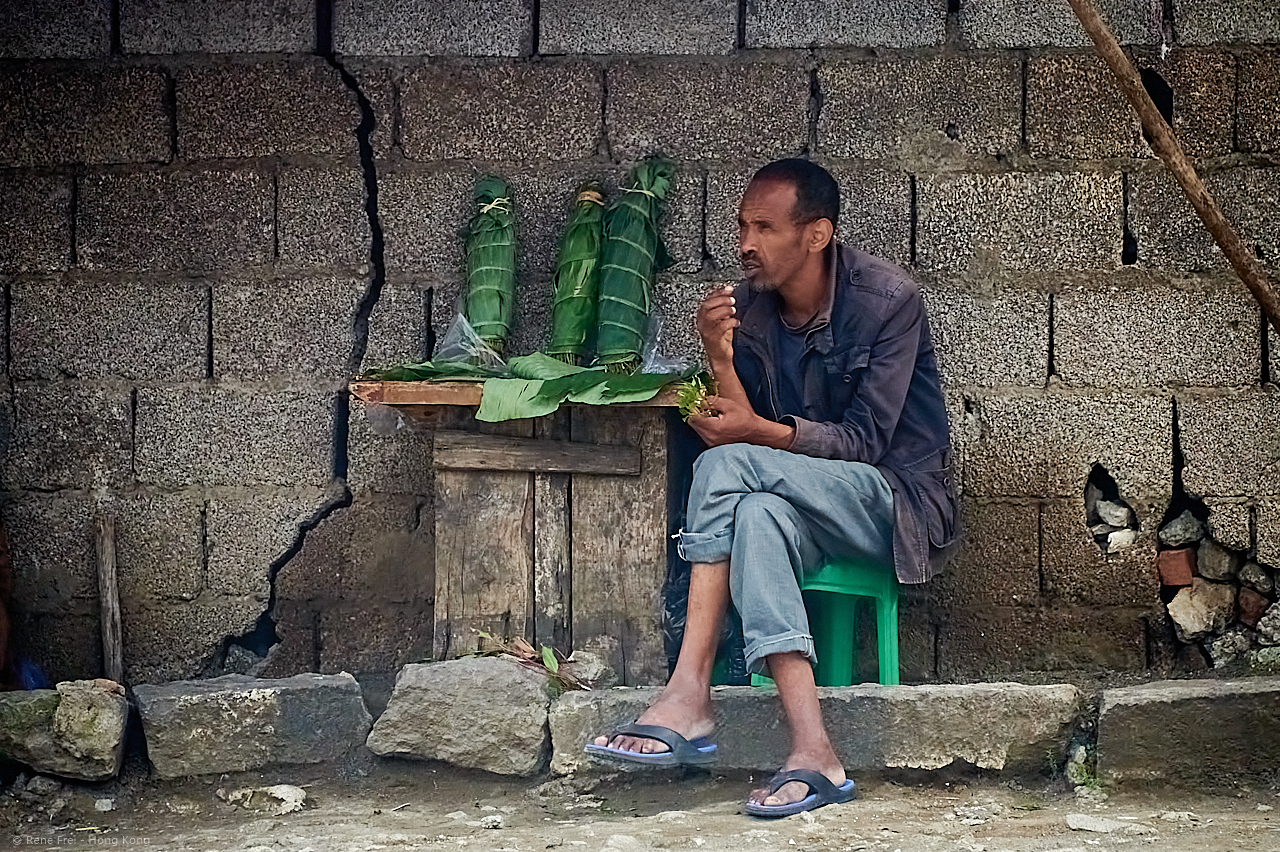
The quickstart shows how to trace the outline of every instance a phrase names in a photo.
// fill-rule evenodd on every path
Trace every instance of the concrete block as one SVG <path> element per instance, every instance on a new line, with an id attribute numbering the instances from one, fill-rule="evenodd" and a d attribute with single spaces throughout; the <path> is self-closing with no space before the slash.
<path id="1" fill-rule="evenodd" d="M 606 106 L 606 124 L 612 156 L 627 160 L 658 152 L 680 159 L 716 159 L 751 160 L 796 155 L 808 142 L 809 73 L 803 66 L 765 62 L 718 64 L 701 63 L 623 62 L 607 69 L 609 95 Z"/>
<path id="2" fill-rule="evenodd" d="M 1191 493 L 1241 497 L 1280 494 L 1280 432 L 1275 428 L 1280 419 L 1280 393 L 1249 391 L 1220 397 L 1178 397 L 1178 419 L 1185 462 L 1183 477 L 1186 489 Z"/>
<path id="3" fill-rule="evenodd" d="M 1239 83 L 1237 113 L 1237 132 L 1240 149 L 1249 152 L 1272 153 L 1280 150 L 1280 88 L 1280 52 L 1270 51 L 1259 53 L 1247 53 L 1239 56 Z"/>
<path id="4" fill-rule="evenodd" d="M 930 583 L 939 607 L 946 610 L 971 609 L 977 606 L 1029 606 L 1040 600 L 1040 507 L 1034 503 L 979 503 L 967 500 L 962 502 L 962 547 L 946 570 Z"/>
<path id="5" fill-rule="evenodd" d="M 966 681 L 998 677 L 1062 677 L 1071 673 L 1140 672 L 1146 669 L 1146 609 L 1074 607 L 1000 607 L 969 611 L 951 611 L 939 634 L 939 676 L 944 679 Z"/>
<path id="6" fill-rule="evenodd" d="M 137 391 L 136 470 L 139 481 L 160 485 L 267 485 L 327 487 L 332 477 L 334 394 L 306 389 L 269 391 L 253 388 L 176 386 L 163 388 L 141 388 Z"/>
<path id="7" fill-rule="evenodd" d="M 335 0 L 333 12 L 333 45 L 338 54 L 361 55 L 455 56 L 526 56 L 531 53 L 533 41 L 533 3 L 529 0 L 442 0 L 426 3 L 409 0 Z"/>
<path id="8" fill-rule="evenodd" d="M 177 73 L 177 146 L 184 159 L 218 159 L 301 154 L 358 156 L 356 129 L 362 117 L 354 94 L 343 84 L 338 72 L 317 57 L 280 62 L 186 67 Z"/>
<path id="9" fill-rule="evenodd" d="M 51 490 L 66 488 L 118 487 L 132 481 L 132 415 L 129 390 L 67 384 L 51 385 L 22 383 L 14 389 L 11 441 L 4 464 L 4 481 L 8 488 Z"/>
<path id="10" fill-rule="evenodd" d="M 124 666 L 126 682 L 134 684 L 163 682 L 204 676 L 220 662 L 225 640 L 252 631 L 266 606 L 262 601 L 246 598 L 206 598 L 180 603 L 170 601 L 161 603 L 122 601 L 122 629 L 125 652 Z"/>
<path id="11" fill-rule="evenodd" d="M 1094 387 L 1179 385 L 1233 387 L 1257 383 L 1260 356 L 1257 303 L 1235 281 L 1199 287 L 1176 287 L 1161 281 L 1114 280 L 1085 285 L 1066 285 L 1055 298 L 1054 325 L 1054 364 L 1061 379 L 1068 384 Z"/>
<path id="12" fill-rule="evenodd" d="M 1051 173 L 1045 174 L 1009 173 L 1001 174 L 940 174 L 918 179 L 917 262 L 923 270 L 983 278 L 995 271 L 1108 270 L 1120 265 L 1123 207 L 1121 177 L 1117 174 Z M 1028 210 L 1038 211 L 1036 216 L 1027 216 Z"/>
<path id="13" fill-rule="evenodd" d="M 11 0 L 6 5 L 6 27 L 0 33 L 0 59 L 63 58 L 87 58 L 108 56 L 111 51 L 111 3 L 106 0 Z"/>
<path id="14" fill-rule="evenodd" d="M 1157 71 L 1173 90 L 1173 129 L 1184 149 L 1194 157 L 1205 158 L 1229 155 L 1234 149 L 1233 129 L 1236 123 L 1237 57 L 1227 53 L 1175 48 L 1162 60 L 1157 59 L 1158 53 L 1148 57 L 1138 57 L 1139 67 L 1149 67 Z M 1240 112 L 1243 119 L 1245 95 L 1241 94 Z"/>
<path id="15" fill-rule="evenodd" d="M 1114 76 L 1100 58 L 1093 54 L 1046 54 L 1029 59 L 1027 75 L 1027 142 L 1032 157 L 1076 159 L 1095 159 L 1150 156 L 1150 151 L 1141 135 L 1139 120 L 1117 85 Z"/>
<path id="16" fill-rule="evenodd" d="M 9 502 L 4 506 L 4 523 L 12 548 L 15 580 L 14 595 L 15 609 L 28 614 L 71 614 L 79 607 L 92 606 L 96 623 L 98 598 L 94 519 L 99 509 L 98 503 L 88 496 L 40 495 Z M 34 635 L 27 640 L 32 648 L 41 646 Z M 79 676 L 92 676 L 98 672 L 92 668 Z M 15 636 L 22 636 L 23 632 L 15 629 Z"/>
<path id="17" fill-rule="evenodd" d="M 129 713 L 128 702 L 120 685 L 108 680 L 86 681 L 59 682 L 57 688 L 0 693 L 0 752 L 8 759 L 23 763 L 39 773 L 88 781 L 101 781 L 117 775 L 123 762 L 126 724 Z"/>
<path id="18" fill-rule="evenodd" d="M 434 609 L 421 603 L 405 604 L 382 603 L 372 612 L 364 605 L 353 602 L 339 603 L 324 607 L 318 614 L 319 670 L 326 673 L 353 671 L 361 673 L 396 673 L 409 664 L 432 658 Z"/>
<path id="19" fill-rule="evenodd" d="M 214 285 L 212 304 L 212 335 L 214 376 L 258 381 L 271 376 L 286 376 L 305 380 L 313 388 L 343 389 L 349 377 L 348 361 L 351 353 L 354 317 L 369 283 L 361 279 L 336 276 L 311 278 L 284 278 L 260 281 L 242 280 Z"/>
<path id="20" fill-rule="evenodd" d="M 915 47 L 941 46 L 945 39 L 947 0 L 894 0 L 886 3 L 867 0 L 842 0 L 833 3 L 820 0 L 757 0 L 746 5 L 745 46 L 749 48 L 798 48 L 844 46 L 908 48 Z"/>
<path id="21" fill-rule="evenodd" d="M 115 500 L 109 507 L 116 517 L 116 541 L 119 592 L 123 607 L 145 606 L 152 602 L 193 601 L 206 587 L 206 530 L 204 501 L 188 494 L 161 494 L 144 492 Z"/>
<path id="22" fill-rule="evenodd" d="M 270 765 L 318 763 L 335 760 L 362 744 L 372 722 L 363 702 L 358 682 L 349 674 L 336 675 L 305 674 L 279 681 L 232 675 L 207 680 L 179 682 L 160 686 L 138 685 L 134 690 L 148 747 L 148 756 L 159 778 L 171 778 L 251 770 Z"/>
<path id="23" fill-rule="evenodd" d="M 873 254 L 901 264 L 909 263 L 910 257 L 911 214 L 910 179 L 905 173 L 864 167 L 832 166 L 830 171 L 841 188 L 841 209 L 837 237 Z M 735 279 L 740 275 L 738 244 L 737 215 L 742 196 L 758 165 L 744 169 L 713 170 L 708 173 L 706 206 L 707 214 L 706 241 L 710 258 L 724 276 Z"/>
<path id="24" fill-rule="evenodd" d="M 1006 287 L 997 292 L 975 292 L 941 283 L 921 288 L 927 307 L 940 375 L 945 386 L 1005 386 L 1042 387 L 1048 372 L 1049 298 L 1047 293 L 1020 287 Z"/>
<path id="25" fill-rule="evenodd" d="M 962 40 L 968 48 L 1014 48 L 1047 46 L 1092 47 L 1092 43 L 1067 4 L 1045 3 L 1034 0 L 967 0 L 960 7 L 959 20 Z M 1160 43 L 1162 39 L 1163 9 L 1160 0 L 1102 0 L 1095 5 L 1121 44 L 1143 44 Z"/>
<path id="26" fill-rule="evenodd" d="M 246 171 L 211 171 L 170 173 L 93 174 L 81 179 L 76 242 L 80 267 L 91 270 L 130 270 L 153 269 L 182 270 L 226 269 L 269 263 L 274 255 L 274 191 L 270 176 Z"/>
<path id="27" fill-rule="evenodd" d="M 166 76 L 160 69 L 140 67 L 108 67 L 89 70 L 56 70 L 28 64 L 0 73 L 0 101 L 7 105 L 0 117 L 0 166 L 48 166 L 73 163 L 96 164 L 142 162 L 167 162 L 170 158 L 170 117 L 164 102 L 167 86 Z"/>
<path id="28" fill-rule="evenodd" d="M 358 371 L 381 368 L 403 363 L 418 363 L 431 357 L 428 347 L 434 299 L 434 289 L 429 281 L 411 279 L 404 281 L 387 281 L 383 286 L 381 293 L 370 314 L 366 351 Z"/>
<path id="29" fill-rule="evenodd" d="M 242 596 L 266 603 L 270 594 L 270 574 L 272 566 L 285 557 L 305 533 L 303 529 L 340 500 L 342 496 L 333 490 L 300 489 L 291 493 L 271 492 L 239 496 L 230 494 L 213 496 L 204 502 L 202 516 L 207 561 L 205 580 L 208 590 L 217 595 Z"/>
<path id="30" fill-rule="evenodd" d="M 1266 0 L 1175 0 L 1174 6 L 1178 41 L 1183 44 L 1249 43 L 1262 44 L 1280 42 L 1280 8 Z"/>
<path id="31" fill-rule="evenodd" d="M 1234 550 L 1247 551 L 1253 549 L 1254 543 L 1252 516 L 1255 508 L 1248 502 L 1231 498 L 1223 499 L 1206 495 L 1203 499 L 1210 512 L 1206 525 L 1207 534 L 1224 547 Z"/>
<path id="32" fill-rule="evenodd" d="M 1156 563 L 1156 532 L 1168 499 L 1145 500 L 1122 494 L 1138 516 L 1140 532 L 1137 542 L 1117 552 L 1103 553 L 1088 530 L 1084 503 L 1080 497 L 1049 501 L 1043 504 L 1041 515 L 1043 540 L 1041 560 L 1046 596 L 1073 604 L 1102 607 L 1125 606 L 1156 608 L 1159 604 L 1160 581 Z"/>
<path id="33" fill-rule="evenodd" d="M 607 6 L 570 0 L 547 0 L 540 5 L 538 49 L 540 55 L 571 54 L 681 54 L 704 55 L 731 54 L 736 47 L 737 5 L 733 0 L 668 0 L 625 6 Z"/>
<path id="34" fill-rule="evenodd" d="M 1093 464 L 1101 464 L 1116 481 L 1125 500 L 1142 495 L 1168 495 L 1172 490 L 1171 401 L 1168 396 L 1138 396 L 1120 392 L 1105 394 L 1030 393 L 979 397 L 974 401 L 981 433 L 973 437 L 965 451 L 965 493 L 983 496 L 1048 495 L 1075 497 L 1082 495 Z M 1183 440 L 1185 449 L 1187 432 L 1184 427 Z"/>
<path id="35" fill-rule="evenodd" d="M 270 4 L 250 0 L 228 0 L 215 4 L 194 0 L 120 0 L 120 40 L 126 54 L 221 53 L 305 53 L 316 49 L 315 6 L 308 0 L 274 0 Z"/>
<path id="36" fill-rule="evenodd" d="M 600 133 L 600 113 L 603 96 L 601 71 L 580 62 L 549 62 L 540 64 L 467 66 L 455 65 L 424 66 L 406 72 L 400 88 L 401 122 L 400 138 L 405 155 L 411 160 L 428 161 L 456 159 L 507 160 L 584 159 L 595 155 Z"/>
<path id="37" fill-rule="evenodd" d="M 434 494 L 434 469 L 432 463 L 432 437 L 429 429 L 406 418 L 390 407 L 371 405 L 353 398 L 350 409 L 348 435 L 348 484 L 354 489 L 367 489 L 375 492 L 426 495 Z"/>
<path id="38" fill-rule="evenodd" d="M 103 673 L 103 658 L 101 646 L 101 625 L 96 603 L 80 602 L 55 612 L 42 613 L 28 612 L 18 608 L 21 602 L 15 602 L 10 634 L 15 652 L 33 661 L 55 683 L 65 680 L 100 677 Z"/>
<path id="39" fill-rule="evenodd" d="M 72 178 L 68 175 L 41 175 L 8 171 L 0 173 L 0 255 L 0 272 L 27 272 L 64 270 L 70 265 L 71 251 L 70 199 Z"/>
<path id="40" fill-rule="evenodd" d="M 818 72 L 823 101 L 818 123 L 818 146 L 824 155 L 844 158 L 897 159 L 933 164 L 939 160 L 1012 153 L 1022 145 L 1022 68 L 1019 60 L 1005 57 L 976 59 L 952 54 L 926 58 L 831 63 L 820 66 Z"/>
<path id="41" fill-rule="evenodd" d="M 203 281 L 180 279 L 159 283 L 130 280 L 105 281 L 71 277 L 15 280 L 11 285 L 11 317 L 12 375 L 19 379 L 96 379 L 111 376 L 145 380 L 184 381 L 205 378 L 207 356 L 208 288 Z"/>
<path id="42" fill-rule="evenodd" d="M 353 268 L 368 268 L 371 262 L 371 227 L 365 207 L 367 197 L 363 173 L 356 169 L 338 171 L 307 169 L 290 169 L 281 173 L 278 180 L 278 202 L 279 256 L 282 263 L 307 267 L 336 265 Z"/>
<path id="43" fill-rule="evenodd" d="M 1149 268 L 1180 272 L 1229 269 L 1228 263 L 1173 178 L 1162 170 L 1157 172 L 1140 172 L 1129 175 L 1129 227 L 1137 241 L 1138 263 Z M 1244 242 L 1269 264 L 1274 265 L 1280 257 L 1280 168 L 1242 168 L 1211 174 L 1207 179 L 1209 189 Z"/>
<path id="44" fill-rule="evenodd" d="M 1039 686 L 1005 683 L 884 687 L 872 685 L 819 689 L 819 697 L 830 736 L 848 771 L 861 772 L 890 768 L 935 770 L 960 761 L 987 769 L 1014 772 L 1039 771 L 1045 751 L 1064 745 L 1083 703 L 1077 688 L 1067 685 Z M 772 769 L 786 757 L 787 735 L 776 692 L 755 687 L 715 687 L 711 696 L 718 724 L 719 769 Z M 601 765 L 587 759 L 582 747 L 593 738 L 631 721 L 656 695 L 657 690 L 645 688 L 565 693 L 551 705 L 550 722 L 553 749 L 551 772 L 564 775 Z"/>
<path id="45" fill-rule="evenodd" d="M 389 157 L 397 141 L 396 130 L 397 116 L 396 85 L 401 70 L 395 66 L 381 61 L 344 58 L 343 67 L 353 76 L 360 91 L 368 101 L 374 116 L 374 126 L 369 137 L 375 156 L 380 160 Z"/>
<path id="46" fill-rule="evenodd" d="M 1265 677 L 1234 680 L 1162 681 L 1102 691 L 1099 711 L 1097 754 L 1099 779 L 1107 784 L 1156 783 L 1237 785 L 1247 781 L 1266 783 L 1280 758 L 1280 741 L 1273 735 L 1280 723 L 1280 677 Z"/>
<path id="47" fill-rule="evenodd" d="M 1272 496 L 1259 501 L 1256 517 L 1257 545 L 1257 561 L 1270 567 L 1280 569 L 1280 497 Z"/>

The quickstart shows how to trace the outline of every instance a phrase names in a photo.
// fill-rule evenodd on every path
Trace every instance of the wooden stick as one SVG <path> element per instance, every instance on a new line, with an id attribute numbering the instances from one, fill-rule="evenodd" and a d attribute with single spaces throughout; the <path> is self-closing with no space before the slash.
<path id="1" fill-rule="evenodd" d="M 1127 98 L 1137 113 L 1154 149 L 1167 166 L 1236 272 L 1257 300 L 1276 331 L 1280 334 L 1280 300 L 1260 262 L 1245 246 L 1220 209 L 1171 129 L 1152 101 L 1138 74 L 1090 0 L 1067 0 L 1095 45 L 1097 52 L 1110 68 Z"/>
<path id="2" fill-rule="evenodd" d="M 100 614 L 105 677 L 118 683 L 123 683 L 123 651 L 120 608 L 117 579 L 114 517 L 105 513 L 98 516 L 96 523 L 96 537 L 98 564 L 98 580 L 100 600 Z"/>

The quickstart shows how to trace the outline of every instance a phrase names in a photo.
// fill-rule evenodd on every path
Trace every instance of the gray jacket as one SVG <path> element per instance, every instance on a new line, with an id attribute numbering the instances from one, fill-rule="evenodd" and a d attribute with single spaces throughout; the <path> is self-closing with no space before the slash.
<path id="1" fill-rule="evenodd" d="M 805 417 L 779 413 L 776 343 L 780 320 L 779 299 L 773 292 L 755 293 L 742 283 L 735 290 L 740 322 L 734 337 L 734 367 L 756 412 L 763 417 L 792 424 L 797 429 L 791 451 L 817 457 L 872 463 L 884 476 L 893 490 L 895 511 L 894 559 L 897 578 L 904 583 L 922 583 L 939 571 L 958 546 L 957 500 L 948 422 L 925 309 L 917 283 L 901 267 L 841 244 L 833 244 L 831 300 L 809 335 L 802 363 L 802 395 Z"/>

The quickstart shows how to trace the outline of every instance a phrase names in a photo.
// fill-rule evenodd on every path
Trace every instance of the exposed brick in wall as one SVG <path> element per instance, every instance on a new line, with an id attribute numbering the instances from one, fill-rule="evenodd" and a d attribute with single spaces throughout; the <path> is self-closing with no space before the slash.
<path id="1" fill-rule="evenodd" d="M 1280 447 L 1273 436 L 1280 346 L 1158 162 L 1065 3 L 982 0 L 844 0 L 839 3 L 705 0 L 614 6 L 553 0 L 349 0 L 214 4 L 174 0 L 82 0 L 16 2 L 0 48 L 0 297 L 5 308 L 3 510 L 18 550 L 19 622 L 34 655 L 59 678 L 98 674 L 92 516 L 105 509 L 118 514 L 128 676 L 136 681 L 216 673 L 243 665 L 225 656 L 227 638 L 253 632 L 273 593 L 278 644 L 262 671 L 388 672 L 431 651 L 434 484 L 429 433 L 378 434 L 341 392 L 353 370 L 422 357 L 451 324 L 462 281 L 462 242 L 474 175 L 490 170 L 511 180 L 519 214 L 522 293 L 512 351 L 539 349 L 546 331 L 555 247 L 576 184 L 592 177 L 614 191 L 635 158 L 660 151 L 680 161 L 662 230 L 676 265 L 657 280 L 666 355 L 699 357 L 687 316 L 709 286 L 736 278 L 735 205 L 754 168 L 775 156 L 808 155 L 828 166 L 842 184 L 841 237 L 906 266 L 922 279 L 962 473 L 967 548 L 952 569 L 904 607 L 904 658 L 917 681 L 1150 667 L 1159 631 L 1154 535 L 1174 488 L 1175 403 L 1185 488 L 1210 506 L 1214 535 L 1280 568 Z M 1246 0 L 1145 0 L 1106 0 L 1098 5 L 1139 65 L 1171 87 L 1174 125 L 1247 242 L 1273 268 L 1280 253 L 1280 24 L 1274 3 Z M 1139 516 L 1139 543 L 1104 556 L 1085 530 L 1084 485 L 1094 464 L 1105 466 Z"/>

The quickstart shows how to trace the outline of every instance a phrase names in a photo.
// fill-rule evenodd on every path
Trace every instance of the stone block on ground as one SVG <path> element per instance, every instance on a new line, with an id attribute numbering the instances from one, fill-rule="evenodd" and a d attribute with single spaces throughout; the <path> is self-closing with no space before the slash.
<path id="1" fill-rule="evenodd" d="M 435 0 L 429 3 L 406 4 L 398 0 L 335 0 L 333 11 L 333 45 L 338 54 L 357 55 L 461 56 L 522 56 L 531 53 L 533 39 L 533 3 L 529 0 Z"/>
<path id="2" fill-rule="evenodd" d="M 1243 497 L 1280 494 L 1280 432 L 1275 428 L 1280 419 L 1280 393 L 1249 391 L 1231 395 L 1179 398 L 1178 415 L 1182 448 L 1185 459 L 1184 480 L 1187 490 L 1193 493 Z"/>
<path id="3" fill-rule="evenodd" d="M 151 762 L 160 779 L 252 770 L 279 764 L 317 763 L 337 759 L 361 744 L 369 730 L 371 720 L 361 697 L 360 685 L 350 674 L 331 675 L 304 674 L 285 679 L 257 679 L 234 674 L 202 681 L 182 681 L 159 685 L 139 685 L 134 688 Z"/>
<path id="4" fill-rule="evenodd" d="M 835 3 L 821 0 L 754 0 L 746 4 L 745 46 L 749 48 L 798 48 L 848 46 L 902 48 L 939 46 L 944 42 L 947 7 L 947 0 L 893 0 L 889 2 L 871 2 L 867 0 L 849 0 Z"/>
<path id="5" fill-rule="evenodd" d="M 269 3 L 252 0 L 221 0 L 216 4 L 201 0 L 125 0 L 120 7 L 120 40 L 125 54 L 217 53 L 305 53 L 315 49 L 315 9 L 310 0 L 273 0 Z"/>
<path id="6" fill-rule="evenodd" d="M 1280 677 L 1217 681 L 1165 681 L 1102 691 L 1097 746 L 1099 780 L 1109 784 L 1153 782 L 1197 787 L 1206 783 L 1225 786 L 1251 782 L 1268 783 L 1280 761 Z"/>
<path id="7" fill-rule="evenodd" d="M 6 26 L 0 30 L 0 59 L 65 58 L 105 57 L 111 53 L 111 5 L 101 0 L 11 0 L 6 6 Z"/>
<path id="8" fill-rule="evenodd" d="M 129 710 L 123 687 L 112 681 L 99 679 L 62 682 L 54 689 L 0 692 L 0 755 L 28 766 L 38 772 L 86 781 L 102 781 L 118 775 L 124 758 L 125 732 Z"/>
<path id="9" fill-rule="evenodd" d="M 0 272 L 32 272 L 65 270 L 71 263 L 71 210 L 72 178 L 68 175 L 39 175 L 10 171 L 0 171 L 0 196 L 6 200 L 0 208 Z"/>
<path id="10" fill-rule="evenodd" d="M 1044 752 L 1063 748 L 1082 706 L 1080 692 L 1070 685 L 1042 686 L 998 683 L 990 684 L 885 687 L 873 685 L 818 689 L 823 713 L 833 744 L 850 772 L 892 769 L 940 769 L 959 761 L 987 769 L 1022 773 L 1041 770 Z M 714 687 L 713 706 L 717 721 L 718 769 L 774 769 L 786 756 L 787 735 L 776 690 L 747 687 Z M 568 692 L 553 702 L 551 714 L 554 773 L 565 774 L 600 765 L 587 758 L 582 749 L 592 738 L 633 720 L 658 691 L 642 689 L 616 689 L 607 691 Z"/>
<path id="11" fill-rule="evenodd" d="M 1022 68 L 1015 59 L 977 60 L 952 55 L 890 62 L 882 60 L 823 64 L 818 71 L 823 103 L 818 126 L 818 147 L 825 155 L 844 158 L 895 159 L 928 164 L 947 159 L 1007 154 L 1021 147 Z"/>
<path id="12" fill-rule="evenodd" d="M 959 21 L 963 43 L 970 48 L 1009 48 L 1050 46 L 1083 48 L 1091 47 L 1092 43 L 1067 3 L 1044 3 L 1037 0 L 967 0 L 960 6 Z M 1146 0 L 1105 0 L 1095 5 L 1121 44 L 1147 44 L 1160 42 L 1162 19 L 1158 4 L 1154 5 Z"/>
<path id="13" fill-rule="evenodd" d="M 1268 0 L 1175 0 L 1177 39 L 1181 44 L 1221 44 L 1243 43 L 1262 44 L 1280 42 L 1280 7 Z"/>
<path id="14" fill-rule="evenodd" d="M 549 752 L 548 715 L 551 694 L 546 676 L 507 659 L 475 657 L 430 664 L 407 665 L 402 669 L 387 708 L 369 735 L 367 745 L 375 754 L 446 761 L 454 765 L 508 775 L 529 776 L 544 769 Z"/>
<path id="15" fill-rule="evenodd" d="M 735 0 L 663 0 L 638 4 L 608 6 L 571 0 L 544 0 L 540 5 L 538 51 L 540 55 L 571 54 L 681 54 L 704 55 L 729 54 L 735 50 L 737 23 L 737 5 Z"/>

